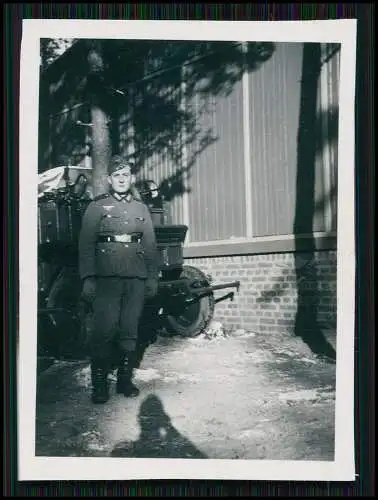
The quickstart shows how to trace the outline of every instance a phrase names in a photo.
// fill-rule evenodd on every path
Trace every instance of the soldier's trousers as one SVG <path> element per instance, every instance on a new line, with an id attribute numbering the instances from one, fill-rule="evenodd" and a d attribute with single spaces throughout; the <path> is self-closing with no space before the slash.
<path id="1" fill-rule="evenodd" d="M 91 340 L 91 360 L 102 364 L 117 363 L 117 354 L 119 359 L 122 355 L 135 351 L 138 337 L 138 326 L 145 302 L 145 280 L 136 278 L 127 278 L 108 277 L 96 279 L 96 296 L 93 303 L 93 328 Z"/>

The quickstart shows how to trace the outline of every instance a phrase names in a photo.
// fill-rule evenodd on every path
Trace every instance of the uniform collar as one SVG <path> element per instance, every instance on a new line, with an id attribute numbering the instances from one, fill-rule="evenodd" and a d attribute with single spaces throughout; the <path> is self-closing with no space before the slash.
<path id="1" fill-rule="evenodd" d="M 126 200 L 124 201 L 130 202 L 133 198 L 130 192 L 126 193 L 125 195 L 121 195 L 113 191 L 111 193 L 114 198 L 119 201 L 121 201 Z"/>

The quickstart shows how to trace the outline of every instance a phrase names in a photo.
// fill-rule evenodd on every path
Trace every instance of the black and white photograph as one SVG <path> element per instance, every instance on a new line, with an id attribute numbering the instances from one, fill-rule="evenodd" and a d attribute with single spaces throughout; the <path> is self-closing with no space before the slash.
<path id="1" fill-rule="evenodd" d="M 145 479 L 354 480 L 354 466 L 354 114 L 356 30 L 355 20 L 300 22 L 108 21 L 32 20 L 23 21 L 20 100 L 20 316 L 18 364 L 20 480 L 109 479 Z"/>

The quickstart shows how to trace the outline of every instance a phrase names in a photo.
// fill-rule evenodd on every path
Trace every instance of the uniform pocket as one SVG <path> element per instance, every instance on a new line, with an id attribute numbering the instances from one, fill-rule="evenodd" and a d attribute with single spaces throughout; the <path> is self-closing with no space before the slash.
<path id="1" fill-rule="evenodd" d="M 115 250 L 114 245 L 106 243 L 98 243 L 96 249 L 96 274 L 99 276 L 111 276 L 117 274 L 117 254 Z"/>
<path id="2" fill-rule="evenodd" d="M 110 214 L 106 214 L 103 218 L 101 224 L 101 232 L 113 234 L 114 233 L 120 233 L 125 232 L 125 223 L 128 223 L 127 219 L 123 218 L 122 217 Z"/>

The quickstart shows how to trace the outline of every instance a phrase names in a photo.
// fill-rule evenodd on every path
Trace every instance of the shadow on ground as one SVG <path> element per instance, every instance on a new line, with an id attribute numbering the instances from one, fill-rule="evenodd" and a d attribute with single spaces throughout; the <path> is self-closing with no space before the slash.
<path id="1" fill-rule="evenodd" d="M 129 441 L 118 443 L 111 452 L 111 456 L 116 457 L 159 458 L 207 458 L 207 456 L 194 446 L 189 440 L 179 433 L 173 425 L 170 418 L 166 413 L 160 399 L 155 395 L 149 394 L 141 405 L 138 417 L 139 425 L 141 430 L 139 439 L 136 441 Z"/>

